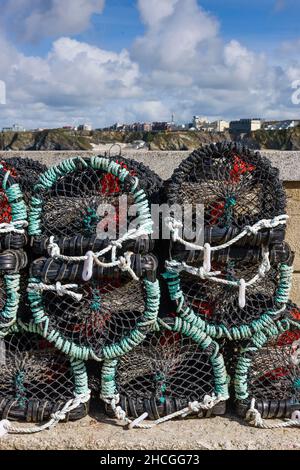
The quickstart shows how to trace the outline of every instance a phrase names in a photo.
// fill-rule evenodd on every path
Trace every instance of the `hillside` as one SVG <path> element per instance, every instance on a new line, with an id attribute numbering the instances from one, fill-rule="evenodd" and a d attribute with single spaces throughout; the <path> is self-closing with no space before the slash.
<path id="1" fill-rule="evenodd" d="M 137 140 L 144 140 L 150 150 L 191 150 L 205 144 L 213 143 L 225 140 L 238 140 L 255 149 L 296 150 L 300 150 L 300 126 L 294 129 L 278 131 L 266 131 L 262 130 L 241 136 L 234 136 L 227 133 L 212 133 L 189 131 L 165 132 L 150 132 L 146 133 L 140 132 L 93 131 L 89 132 L 78 132 L 59 129 L 55 129 L 33 132 L 21 132 L 17 133 L 11 132 L 0 133 L 0 150 L 50 150 L 92 150 L 94 145 L 116 143 L 129 144 Z"/>

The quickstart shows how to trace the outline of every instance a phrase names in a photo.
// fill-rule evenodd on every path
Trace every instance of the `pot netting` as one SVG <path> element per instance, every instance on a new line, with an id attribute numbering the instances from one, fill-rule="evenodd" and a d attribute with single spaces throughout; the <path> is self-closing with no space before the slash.
<path id="1" fill-rule="evenodd" d="M 151 220 L 146 193 L 140 188 L 138 179 L 124 165 L 120 165 L 108 158 L 94 157 L 84 159 L 79 157 L 70 160 L 66 160 L 56 167 L 51 168 L 40 177 L 39 182 L 35 187 L 31 203 L 29 233 L 34 236 L 33 242 L 33 249 L 37 254 L 49 252 L 49 238 L 53 237 L 52 241 L 56 243 L 63 254 L 77 256 L 83 255 L 90 250 L 96 251 L 106 247 L 113 240 L 118 239 L 126 234 L 130 223 L 139 216 L 137 225 L 145 227 L 145 236 L 151 233 Z M 127 244 L 126 248 L 135 251 L 139 249 L 138 242 L 138 237 L 131 237 Z M 147 250 L 148 236 L 141 246 L 140 251 Z M 127 207 L 134 212 L 127 219 Z M 123 204 L 119 203 L 123 195 Z M 122 245 L 117 248 L 122 250 Z"/>
<path id="2" fill-rule="evenodd" d="M 204 213 L 204 241 L 214 246 L 232 240 L 244 230 L 248 231 L 244 236 L 234 243 L 241 245 L 247 244 L 258 245 L 265 243 L 269 243 L 273 240 L 279 242 L 284 240 L 284 221 L 275 223 L 271 226 L 262 226 L 255 232 L 248 229 L 263 220 L 273 220 L 279 216 L 284 217 L 286 207 L 284 190 L 278 176 L 278 170 L 272 167 L 268 160 L 240 145 L 235 143 L 221 143 L 214 145 L 210 145 L 196 150 L 175 170 L 170 183 L 167 188 L 168 202 L 170 206 L 176 204 L 183 208 L 185 214 L 184 204 L 190 205 L 193 209 L 192 224 L 193 231 L 200 230 L 196 223 L 196 205 L 203 205 Z M 174 253 L 184 250 L 182 242 L 174 245 Z M 173 239 L 176 243 L 176 237 L 173 231 Z M 185 235 L 183 231 L 183 239 L 187 240 Z M 173 221 L 171 231 L 175 227 Z"/>
<path id="3" fill-rule="evenodd" d="M 64 270 L 64 263 L 60 262 L 60 270 L 54 271 L 47 268 L 47 275 L 42 275 L 44 270 L 43 260 L 34 262 L 31 269 L 31 274 L 35 276 L 30 279 L 28 288 L 32 314 L 34 322 L 40 325 L 44 335 L 60 349 L 75 357 L 83 359 L 91 358 L 100 360 L 106 357 L 115 357 L 123 354 L 141 341 L 149 328 L 155 322 L 159 306 L 159 288 L 158 283 L 155 279 L 155 271 L 151 270 L 156 261 L 148 254 L 147 264 L 140 280 L 133 280 L 131 276 L 116 269 L 103 273 L 95 272 L 91 282 L 84 282 L 76 276 L 62 278 L 61 274 Z M 74 275 L 77 266 L 73 264 L 70 272 Z M 151 269 L 147 280 L 148 263 Z M 49 264 L 49 260 L 44 260 L 45 265 Z"/>
<path id="4" fill-rule="evenodd" d="M 255 398 L 255 407 L 261 414 L 262 418 L 290 418 L 293 411 L 299 410 L 300 404 L 300 313 L 298 308 L 290 303 L 287 309 L 287 318 L 278 322 L 276 326 L 262 331 L 260 335 L 256 335 L 251 343 L 244 349 L 237 362 L 234 382 L 235 386 L 235 395 L 237 402 L 237 411 L 239 415 L 245 416 L 250 407 L 251 400 Z"/>
<path id="5" fill-rule="evenodd" d="M 2 419 L 7 419 L 31 422 L 41 422 L 49 419 L 52 413 L 60 411 L 67 401 L 74 399 L 74 393 L 81 394 L 87 390 L 87 379 L 84 364 L 77 361 L 71 361 L 64 355 L 59 352 L 41 336 L 33 333 L 23 332 L 10 333 L 0 340 L 0 415 Z M 81 404 L 65 416 L 67 420 L 76 420 L 86 415 L 88 410 L 88 402 Z"/>
<path id="6" fill-rule="evenodd" d="M 268 271 L 261 277 L 257 276 L 260 264 L 245 264 L 230 260 L 227 266 L 221 266 L 222 270 L 217 278 L 225 283 L 217 282 L 212 279 L 203 279 L 198 275 L 194 275 L 186 271 L 176 272 L 169 268 L 164 275 L 167 282 L 171 299 L 176 303 L 178 315 L 205 331 L 213 337 L 220 338 L 224 337 L 233 340 L 240 340 L 244 338 L 249 338 L 269 320 L 281 314 L 285 309 L 289 296 L 293 268 L 287 264 L 271 264 Z M 245 303 L 241 304 L 241 279 L 246 285 L 242 299 Z M 220 266 L 212 264 L 212 268 L 218 270 Z"/>
<path id="7" fill-rule="evenodd" d="M 0 251 L 7 249 L 20 249 L 26 244 L 27 240 L 26 234 L 24 229 L 27 225 L 27 213 L 21 189 L 16 180 L 16 175 L 15 170 L 10 168 L 5 162 L 0 162 Z"/>
<path id="8" fill-rule="evenodd" d="M 188 337 L 178 329 L 174 328 L 174 332 L 169 330 L 149 333 L 143 343 L 118 360 L 104 363 L 102 370 L 102 397 L 107 404 L 113 393 L 119 395 L 119 404 L 129 417 L 136 418 L 146 412 L 150 419 L 157 419 L 185 408 L 192 402 L 203 402 L 206 396 L 219 398 L 210 408 L 199 410 L 199 416 L 208 416 L 225 413 L 225 401 L 227 397 L 227 378 L 223 360 L 218 351 L 218 346 L 205 336 L 203 343 L 196 331 Z M 107 405 L 107 412 L 112 413 L 111 407 Z M 170 318 L 166 321 L 170 324 Z"/>
<path id="9" fill-rule="evenodd" d="M 124 168 L 128 170 L 132 176 L 136 176 L 139 180 L 140 187 L 144 190 L 148 198 L 151 203 L 160 203 L 160 196 L 163 186 L 163 182 L 161 178 L 152 170 L 141 162 L 119 155 L 114 156 L 110 156 L 109 159 L 114 161 L 119 164 Z"/>
<path id="10" fill-rule="evenodd" d="M 45 172 L 47 169 L 46 165 L 43 164 L 38 161 L 28 158 L 20 157 L 14 157 L 10 158 L 5 158 L 5 167 L 9 169 L 15 178 L 21 189 L 23 194 L 24 200 L 28 207 L 30 200 L 34 185 L 38 183 L 39 178 L 41 174 Z"/>

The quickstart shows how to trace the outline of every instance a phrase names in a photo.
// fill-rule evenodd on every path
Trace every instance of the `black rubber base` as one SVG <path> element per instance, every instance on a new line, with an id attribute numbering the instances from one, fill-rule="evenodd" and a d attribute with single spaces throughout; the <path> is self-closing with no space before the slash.
<path id="1" fill-rule="evenodd" d="M 120 404 L 122 408 L 126 413 L 127 416 L 131 418 L 137 418 L 147 411 L 149 420 L 156 420 L 163 417 L 180 410 L 188 406 L 188 400 L 185 400 L 167 397 L 166 398 L 163 404 L 158 403 L 156 399 L 142 399 L 142 398 L 134 400 L 121 395 L 120 400 Z M 198 417 L 207 418 L 215 416 L 224 415 L 226 412 L 226 402 L 224 401 L 219 403 L 209 410 L 205 410 L 201 411 Z M 105 405 L 105 410 L 109 417 L 115 417 L 110 405 Z"/>

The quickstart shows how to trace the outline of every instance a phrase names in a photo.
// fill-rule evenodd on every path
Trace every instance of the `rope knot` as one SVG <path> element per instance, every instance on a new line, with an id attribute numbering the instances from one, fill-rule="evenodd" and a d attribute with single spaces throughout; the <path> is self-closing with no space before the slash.
<path id="1" fill-rule="evenodd" d="M 59 257 L 60 255 L 60 248 L 58 244 L 54 242 L 54 236 L 50 236 L 49 241 L 49 243 L 47 249 L 49 256 L 51 256 L 53 258 Z"/>

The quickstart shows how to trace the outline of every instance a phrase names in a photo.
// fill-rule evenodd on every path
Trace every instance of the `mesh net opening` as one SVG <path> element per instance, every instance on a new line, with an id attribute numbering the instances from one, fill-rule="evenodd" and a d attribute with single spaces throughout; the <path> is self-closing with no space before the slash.
<path id="1" fill-rule="evenodd" d="M 204 204 L 204 219 L 206 227 L 225 228 L 233 227 L 241 230 L 247 225 L 252 225 L 262 219 L 271 219 L 275 216 L 285 213 L 285 197 L 283 188 L 278 176 L 278 171 L 272 167 L 266 159 L 238 144 L 221 143 L 214 145 L 207 146 L 193 152 L 175 171 L 167 188 L 169 204 Z"/>
<path id="2" fill-rule="evenodd" d="M 2 418 L 23 421 L 39 422 L 49 419 L 51 414 L 60 409 L 66 402 L 74 397 L 74 379 L 69 359 L 57 351 L 43 338 L 35 334 L 24 332 L 9 334 L 0 340 L 0 414 Z M 80 406 L 69 414 L 68 419 L 78 419 L 87 413 L 87 404 Z"/>
<path id="3" fill-rule="evenodd" d="M 135 418 L 139 416 L 144 412 L 148 412 L 150 419 L 155 419 L 186 407 L 190 401 L 202 401 L 205 395 L 212 395 L 215 390 L 215 378 L 210 359 L 211 351 L 204 351 L 194 342 L 178 333 L 167 331 L 149 334 L 143 343 L 119 360 L 116 373 L 116 387 L 120 395 L 121 405 L 127 412 L 128 416 Z M 223 414 L 224 402 L 220 405 L 215 407 L 213 414 Z"/>
<path id="4" fill-rule="evenodd" d="M 210 323 L 219 324 L 224 324 L 227 329 L 245 324 L 249 324 L 254 320 L 260 318 L 262 314 L 266 313 L 271 310 L 276 310 L 275 292 L 278 286 L 279 276 L 276 268 L 273 267 L 266 276 L 247 288 L 246 293 L 246 304 L 244 308 L 240 308 L 239 303 L 239 289 L 233 286 L 220 284 L 207 280 L 202 280 L 198 277 L 184 272 L 180 274 L 180 286 L 184 295 L 186 305 L 192 308 L 195 314 Z M 228 265 L 226 270 L 223 265 L 221 278 L 233 281 L 237 281 L 242 278 L 247 282 L 257 274 L 259 264 L 247 265 L 231 261 Z M 218 270 L 217 265 L 212 268 Z"/>

